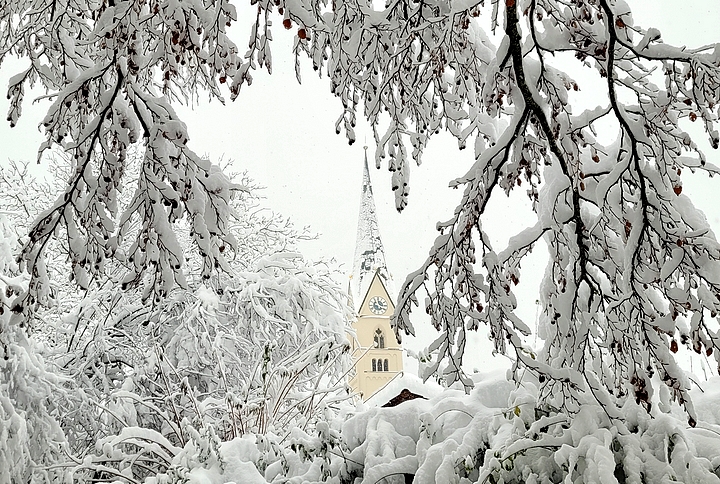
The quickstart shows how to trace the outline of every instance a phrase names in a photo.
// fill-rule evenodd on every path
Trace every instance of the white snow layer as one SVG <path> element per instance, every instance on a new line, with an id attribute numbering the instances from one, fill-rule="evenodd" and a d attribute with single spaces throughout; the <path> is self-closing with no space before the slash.
<path id="1" fill-rule="evenodd" d="M 260 453 L 256 444 L 254 436 L 245 436 L 221 444 L 220 451 L 222 458 L 222 463 L 206 467 L 196 467 L 187 474 L 187 484 L 266 484 L 266 480 L 256 467 L 260 457 Z"/>
<path id="2" fill-rule="evenodd" d="M 389 385 L 368 402 L 354 409 L 345 409 L 335 421 L 320 425 L 315 431 L 294 429 L 290 446 L 270 446 L 266 437 L 245 436 L 221 444 L 219 463 L 198 466 L 186 476 L 192 484 L 348 482 L 356 484 L 381 482 L 402 483 L 411 475 L 415 484 L 489 482 L 555 483 L 680 482 L 720 483 L 716 470 L 720 464 L 720 412 L 716 403 L 720 395 L 720 377 L 704 383 L 704 391 L 692 392 L 700 419 L 695 429 L 689 426 L 685 415 L 677 404 L 654 407 L 651 415 L 629 398 L 622 408 L 623 422 L 611 422 L 600 405 L 584 405 L 577 414 L 571 415 L 538 407 L 537 386 L 528 380 L 516 385 L 500 373 L 475 374 L 476 386 L 470 393 L 423 384 L 415 377 L 406 374 Z M 405 388 L 424 397 L 386 408 L 380 407 Z"/>

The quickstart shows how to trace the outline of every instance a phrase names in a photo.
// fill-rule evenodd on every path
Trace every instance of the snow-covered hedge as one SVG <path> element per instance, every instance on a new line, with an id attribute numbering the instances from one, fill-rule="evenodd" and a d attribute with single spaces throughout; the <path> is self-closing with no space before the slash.
<path id="1" fill-rule="evenodd" d="M 348 409 L 331 422 L 319 425 L 314 432 L 293 431 L 291 439 L 283 442 L 270 436 L 245 435 L 217 445 L 212 458 L 202 457 L 208 450 L 196 442 L 188 443 L 175 459 L 169 472 L 150 479 L 151 483 L 177 482 L 176 476 L 194 484 L 250 483 L 404 483 L 412 481 L 416 484 L 443 483 L 620 483 L 717 483 L 720 463 L 720 414 L 715 403 L 720 396 L 720 378 L 711 379 L 692 393 L 703 421 L 694 428 L 688 426 L 684 412 L 678 405 L 665 402 L 649 414 L 631 398 L 622 406 L 624 420 L 611 420 L 598 404 L 585 404 L 575 416 L 546 409 L 537 401 L 538 387 L 528 380 L 518 385 L 506 379 L 504 373 L 474 375 L 475 389 L 468 395 L 461 390 L 427 387 L 425 394 L 434 396 L 411 400 L 394 407 L 364 406 Z M 402 382 L 385 394 L 401 390 Z"/>

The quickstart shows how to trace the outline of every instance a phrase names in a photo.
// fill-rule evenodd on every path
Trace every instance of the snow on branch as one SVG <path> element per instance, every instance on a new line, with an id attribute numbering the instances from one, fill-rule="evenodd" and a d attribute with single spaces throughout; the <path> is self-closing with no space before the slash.
<path id="1" fill-rule="evenodd" d="M 19 259 L 31 277 L 29 285 L 12 303 L 16 321 L 26 321 L 38 305 L 48 305 L 49 281 L 44 261 L 48 241 L 62 232 L 66 237 L 72 263 L 72 276 L 81 288 L 88 288 L 104 270 L 107 260 L 125 265 L 124 287 L 143 286 L 146 299 L 158 301 L 174 287 L 186 285 L 181 268 L 185 262 L 174 233 L 174 222 L 185 217 L 193 224 L 192 240 L 203 260 L 202 277 L 228 268 L 226 247 L 232 249 L 237 243 L 226 231 L 232 215 L 228 202 L 241 187 L 231 183 L 218 167 L 196 155 L 187 146 L 189 137 L 183 122 L 177 116 L 170 103 L 194 100 L 202 91 L 222 100 L 219 86 L 236 73 L 241 62 L 236 44 L 229 39 L 225 31 L 237 17 L 234 5 L 221 1 L 210 8 L 202 2 L 81 2 L 65 3 L 25 0 L 4 5 L 0 13 L 0 61 L 11 54 L 27 58 L 31 65 L 10 80 L 8 92 L 9 105 L 8 120 L 13 126 L 21 115 L 24 90 L 39 83 L 53 102 L 41 124 L 47 138 L 38 151 L 39 163 L 48 150 L 63 150 L 74 160 L 65 191 L 36 221 Z M 119 192 L 127 189 L 128 151 L 140 143 L 145 156 L 133 199 L 123 214 L 118 213 Z M 129 230 L 134 218 L 140 220 L 140 230 Z M 239 84 L 230 89 L 236 95 Z M 125 244 L 128 235 L 135 240 Z"/>
<path id="2" fill-rule="evenodd" d="M 466 188 L 452 219 L 437 225 L 440 232 L 425 264 L 408 278 L 400 294 L 395 317 L 396 331 L 415 332 L 410 320 L 411 308 L 421 304 L 417 292 L 425 289 L 429 296 L 423 307 L 440 333 L 427 352 L 434 357 L 424 377 L 440 371 L 449 383 L 467 380 L 460 369 L 468 331 L 488 324 L 497 352 L 511 352 L 518 368 L 525 367 L 535 373 L 547 404 L 575 411 L 587 401 L 620 406 L 630 396 L 651 411 L 656 373 L 686 410 L 691 424 L 696 422 L 685 375 L 674 360 L 680 342 L 693 351 L 718 358 L 719 246 L 705 219 L 682 192 L 682 170 L 718 173 L 718 168 L 707 161 L 690 123 L 705 131 L 711 148 L 718 148 L 717 107 L 720 96 L 720 48 L 711 45 L 692 50 L 665 45 L 658 30 L 636 27 L 626 3 L 601 0 L 562 3 L 551 0 L 506 0 L 486 9 L 483 2 L 447 5 L 389 2 L 384 10 L 373 10 L 353 1 L 334 4 L 334 35 L 343 37 L 328 64 L 334 94 L 342 100 L 344 112 L 337 129 L 345 127 L 351 143 L 356 112 L 361 109 L 376 131 L 378 165 L 388 155 L 399 210 L 407 204 L 408 146 L 417 162 L 430 136 L 443 128 L 457 138 L 461 150 L 472 139 L 477 162 L 451 185 Z M 521 262 L 542 236 L 549 248 L 550 260 L 541 291 L 542 313 L 540 335 L 546 343 L 539 353 L 527 346 L 528 325 L 514 314 L 517 303 L 512 288 L 521 281 Z M 524 184 L 538 224 L 511 239 L 512 247 L 496 253 L 483 220 L 488 200 L 501 190 L 508 194 Z M 552 54 L 572 53 L 577 67 L 591 72 L 605 85 L 603 103 L 580 113 L 573 105 L 581 87 Z M 482 23 L 503 27 L 498 48 L 491 44 Z M 598 124 L 613 119 L 601 136 L 611 142 L 599 142 Z"/>

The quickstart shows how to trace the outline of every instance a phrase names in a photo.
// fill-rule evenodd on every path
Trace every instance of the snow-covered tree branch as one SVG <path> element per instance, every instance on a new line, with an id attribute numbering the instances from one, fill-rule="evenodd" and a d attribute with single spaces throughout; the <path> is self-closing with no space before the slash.
<path id="1" fill-rule="evenodd" d="M 236 16 L 234 7 L 224 2 L 211 9 L 199 3 L 93 2 L 83 3 L 26 1 L 5 3 L 0 11 L 0 63 L 7 55 L 17 55 L 29 60 L 29 66 L 10 80 L 8 121 L 14 126 L 21 114 L 25 90 L 39 83 L 53 102 L 41 124 L 47 139 L 39 148 L 38 159 L 55 146 L 70 154 L 73 164 L 65 192 L 37 219 L 19 258 L 31 277 L 27 290 L 13 302 L 12 310 L 25 320 L 38 304 L 47 304 L 48 292 L 44 250 L 50 239 L 61 230 L 66 233 L 76 282 L 83 288 L 101 273 L 108 258 L 125 265 L 126 273 L 123 282 L 127 288 L 143 283 L 146 298 L 160 299 L 176 285 L 186 285 L 181 270 L 184 259 L 172 229 L 173 222 L 186 216 L 192 223 L 192 239 L 203 260 L 202 275 L 207 277 L 218 268 L 227 269 L 225 247 L 233 248 L 237 242 L 226 234 L 230 216 L 229 202 L 233 192 L 243 187 L 233 185 L 219 169 L 187 147 L 188 134 L 170 102 L 197 97 L 202 90 L 220 98 L 218 85 L 237 64 L 237 48 L 226 36 L 225 29 Z M 135 188 L 124 187 L 128 150 L 137 142 L 143 143 L 144 162 Z M 119 213 L 118 192 L 123 189 L 136 191 L 131 202 Z M 137 220 L 141 229 L 132 233 L 132 240 L 125 244 L 129 226 Z"/>
<path id="2" fill-rule="evenodd" d="M 720 92 L 720 50 L 713 46 L 693 50 L 665 45 L 656 29 L 645 30 L 634 26 L 628 6 L 621 2 L 575 2 L 570 7 L 554 2 L 509 0 L 503 5 L 494 2 L 493 24 L 504 9 L 504 35 L 482 78 L 472 78 L 473 92 L 459 98 L 468 115 L 467 127 L 482 116 L 488 117 L 476 135 L 476 164 L 454 185 L 466 187 L 463 199 L 451 221 L 437 225 L 441 232 L 424 267 L 408 278 L 398 304 L 398 330 L 414 331 L 408 317 L 412 305 L 417 303 L 415 294 L 428 276 L 434 279 L 427 308 L 442 336 L 429 348 L 439 354 L 432 371 L 447 357 L 445 371 L 451 382 L 462 377 L 459 369 L 468 329 L 488 324 L 498 352 L 512 351 L 518 367 L 530 368 L 543 383 L 544 401 L 551 406 L 575 408 L 589 398 L 608 406 L 614 396 L 619 405 L 629 393 L 649 408 L 654 385 L 649 381 L 656 372 L 696 422 L 687 394 L 688 383 L 673 357 L 679 339 L 695 351 L 711 355 L 717 348 L 718 244 L 705 219 L 682 193 L 681 170 L 717 172 L 694 141 L 689 122 L 700 120 L 713 148 L 717 148 L 716 106 Z M 513 314 L 517 304 L 511 288 L 520 281 L 521 260 L 542 236 L 550 248 L 550 262 L 541 291 L 544 349 L 537 357 L 523 342 L 530 328 Z M 527 191 L 539 222 L 511 239 L 508 247 L 496 253 L 482 220 L 489 200 L 499 189 L 508 192 L 526 182 L 531 186 Z M 580 85 L 556 66 L 573 64 L 567 56 L 559 63 L 548 54 L 572 52 L 581 69 L 592 70 L 606 85 L 606 104 L 576 113 L 572 104 Z M 465 80 L 449 62 L 447 90 L 458 90 Z M 469 42 L 486 46 L 485 38 L 468 34 Z M 610 130 L 617 132 L 612 142 L 600 142 L 597 138 L 608 139 Z M 452 125 L 448 109 L 441 114 Z M 612 417 L 619 415 L 610 407 L 606 409 Z"/>

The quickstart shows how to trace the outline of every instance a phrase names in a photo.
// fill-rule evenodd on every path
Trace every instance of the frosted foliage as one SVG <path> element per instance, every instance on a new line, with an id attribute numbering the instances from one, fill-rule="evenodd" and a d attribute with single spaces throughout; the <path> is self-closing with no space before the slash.
<path id="1" fill-rule="evenodd" d="M 238 273 L 236 283 L 226 288 L 220 297 L 206 288 L 199 288 L 192 302 L 184 301 L 170 302 L 159 316 L 159 322 L 169 333 L 159 350 L 163 356 L 156 364 L 154 371 L 185 375 L 192 387 L 203 393 L 232 392 L 234 421 L 228 424 L 236 427 L 232 432 L 241 434 L 248 431 L 281 433 L 296 425 L 304 425 L 315 416 L 316 405 L 332 403 L 338 390 L 345 390 L 344 382 L 337 378 L 348 370 L 346 320 L 342 311 L 343 295 L 323 275 L 304 263 L 297 254 L 278 254 L 258 260 L 253 272 Z M 170 365 L 170 370 L 163 368 L 163 363 Z"/>
<path id="2" fill-rule="evenodd" d="M 188 149 L 188 132 L 171 105 L 174 101 L 194 99 L 202 89 L 220 98 L 218 77 L 234 74 L 238 64 L 237 47 L 226 37 L 225 30 L 236 15 L 234 6 L 222 1 L 210 8 L 201 2 L 83 2 L 48 3 L 38 0 L 4 2 L 0 8 L 0 61 L 12 54 L 28 59 L 28 67 L 10 79 L 8 89 L 8 120 L 13 127 L 21 115 L 24 93 L 29 87 L 39 85 L 53 102 L 40 125 L 47 138 L 38 149 L 38 161 L 52 148 L 67 153 L 72 161 L 64 192 L 37 218 L 21 253 L 21 266 L 32 276 L 28 285 L 13 303 L 15 318 L 26 319 L 38 305 L 47 304 L 50 292 L 44 252 L 50 239 L 62 232 L 67 241 L 74 279 L 83 289 L 102 272 L 107 261 L 124 264 L 123 284 L 127 287 L 143 284 L 146 299 L 162 297 L 177 285 L 185 286 L 181 268 L 185 260 L 172 229 L 175 221 L 185 218 L 192 224 L 192 243 L 202 259 L 202 275 L 208 278 L 215 269 L 227 267 L 225 247 L 233 248 L 235 240 L 226 233 L 231 211 L 228 205 L 236 187 L 217 167 Z M 143 147 L 143 163 L 134 186 L 125 186 L 129 149 L 138 143 Z M 121 191 L 135 192 L 129 204 L 121 209 L 116 203 Z"/>
<path id="3" fill-rule="evenodd" d="M 378 160 L 388 154 L 403 208 L 406 142 L 420 154 L 429 134 L 443 128 L 455 135 L 461 148 L 468 144 L 475 148 L 475 164 L 451 185 L 465 190 L 452 218 L 437 225 L 440 232 L 423 267 L 408 277 L 398 299 L 394 322 L 397 332 L 415 333 L 409 316 L 413 306 L 422 304 L 440 334 L 424 353 L 430 358 L 425 377 L 438 372 L 449 385 L 456 381 L 473 386 L 461 368 L 468 332 L 486 324 L 496 351 L 512 356 L 516 369 L 525 368 L 539 376 L 541 401 L 553 408 L 576 412 L 585 404 L 600 403 L 614 419 L 629 398 L 651 411 L 652 395 L 664 384 L 672 398 L 684 406 L 691 426 L 697 421 L 688 392 L 689 382 L 676 363 L 674 353 L 683 349 L 720 359 L 717 312 L 720 307 L 719 246 L 704 217 L 682 192 L 682 171 L 716 174 L 719 169 L 707 160 L 696 137 L 704 131 L 712 148 L 718 148 L 717 109 L 720 92 L 720 47 L 681 48 L 664 44 L 659 31 L 636 26 L 625 2 L 590 0 L 562 3 L 551 0 L 506 1 L 484 6 L 483 2 L 389 3 L 381 13 L 345 2 L 335 8 L 335 29 L 355 48 L 343 50 L 331 63 L 334 85 L 346 104 L 346 113 L 354 113 L 357 100 L 362 98 L 366 116 L 374 123 L 387 107 L 390 130 L 378 139 Z M 530 325 L 517 316 L 514 286 L 522 282 L 522 261 L 542 237 L 549 248 L 549 263 L 540 292 L 542 350 L 529 348 Z M 514 235 L 505 248 L 492 247 L 492 227 L 484 225 L 490 199 L 522 189 L 538 222 Z M 563 66 L 581 71 L 603 87 L 599 106 L 587 109 L 576 106 L 584 86 L 558 68 L 555 52 L 565 52 Z M 492 46 L 482 28 L 487 23 L 498 36 L 499 47 Z M 419 300 L 419 290 L 429 294 L 424 303 Z"/>
<path id="4" fill-rule="evenodd" d="M 326 274 L 292 253 L 279 253 L 257 259 L 250 271 L 239 272 L 221 288 L 200 285 L 193 294 L 188 291 L 175 293 L 153 312 L 135 311 L 123 314 L 113 326 L 118 334 L 108 341 L 134 350 L 116 354 L 104 366 L 107 396 L 97 392 L 94 412 L 103 423 L 81 465 L 66 464 L 79 482 L 95 481 L 98 473 L 108 472 L 106 479 L 119 473 L 139 479 L 159 474 L 157 482 L 173 482 L 177 479 L 188 479 L 192 482 L 227 482 L 213 477 L 243 467 L 220 458 L 222 444 L 253 433 L 280 443 L 289 439 L 294 431 L 311 432 L 349 396 L 346 375 L 350 368 L 349 347 L 345 332 L 349 327 L 345 296 Z M 124 363 L 123 372 L 113 378 L 109 372 L 118 360 Z"/>
<path id="5" fill-rule="evenodd" d="M 69 392 L 60 392 L 56 398 L 71 457 L 61 458 L 57 468 L 78 480 L 111 480 L 119 474 L 136 479 L 166 470 L 176 477 L 199 467 L 210 469 L 217 463 L 210 458 L 223 442 L 251 432 L 287 437 L 291 428 L 313 430 L 317 422 L 349 396 L 346 380 L 349 364 L 347 294 L 332 281 L 327 266 L 306 261 L 296 251 L 296 242 L 309 234 L 295 231 L 290 221 L 259 207 L 251 179 L 242 176 L 243 192 L 230 203 L 236 213 L 228 232 L 240 241 L 229 271 L 206 280 L 192 271 L 203 264 L 201 257 L 188 254 L 188 289 L 175 289 L 166 299 L 152 305 L 144 305 L 142 289 L 116 290 L 122 268 L 109 263 L 90 291 L 80 294 L 65 272 L 68 250 L 63 237 L 48 243 L 48 260 L 54 261 L 49 275 L 53 306 L 38 311 L 32 321 L 36 336 L 45 340 L 49 356 L 65 377 Z M 24 166 L 15 164 L 0 170 L 0 190 L 8 195 L 0 200 L 0 211 L 8 213 L 12 224 L 2 226 L 14 241 L 9 225 L 24 238 L 39 203 L 54 199 L 54 192 L 63 187 L 62 176 L 68 165 L 60 158 L 50 164 L 59 177 L 42 182 L 30 176 Z M 181 248 L 191 244 L 190 227 L 180 222 L 176 229 Z M 12 281 L 19 289 L 28 279 Z M 12 259 L 6 260 L 12 270 L 18 269 Z M 130 200 L 128 195 L 117 202 L 122 205 Z M 15 368 L 18 378 L 29 378 Z M 198 459 L 183 457 L 200 453 Z"/>
<path id="6" fill-rule="evenodd" d="M 408 204 L 410 159 L 419 163 L 430 136 L 444 129 L 475 154 L 475 163 L 451 185 L 463 191 L 453 216 L 437 225 L 439 234 L 424 265 L 408 277 L 398 299 L 393 323 L 397 333 L 414 333 L 409 312 L 420 303 L 418 291 L 428 292 L 423 304 L 440 336 L 425 350 L 427 371 L 470 388 L 474 382 L 461 370 L 468 332 L 486 324 L 497 351 L 513 357 L 515 379 L 537 387 L 522 397 L 535 412 L 511 406 L 510 424 L 493 428 L 493 458 L 480 471 L 478 454 L 465 454 L 465 440 L 428 439 L 417 479 L 446 478 L 462 463 L 471 478 L 508 481 L 551 482 L 555 475 L 605 476 L 615 460 L 613 477 L 632 482 L 677 480 L 711 482 L 718 463 L 703 450 L 698 432 L 663 416 L 681 406 L 690 427 L 700 427 L 687 378 L 674 359 L 678 351 L 694 352 L 720 362 L 720 246 L 706 221 L 683 192 L 683 172 L 718 173 L 702 150 L 720 145 L 717 126 L 720 85 L 720 46 L 677 47 L 664 43 L 659 30 L 636 25 L 623 0 L 388 1 L 384 7 L 364 0 L 260 0 L 251 2 L 253 18 L 244 55 L 227 30 L 238 15 L 229 0 L 158 0 L 53 2 L 24 0 L 0 3 L 0 59 L 19 54 L 29 65 L 8 82 L 8 119 L 12 126 L 20 117 L 27 87 L 40 84 L 53 102 L 40 124 L 47 137 L 38 154 L 61 149 L 73 160 L 63 193 L 36 219 L 20 254 L 20 265 L 30 276 L 10 305 L 19 324 L 39 306 L 54 304 L 46 257 L 53 236 L 63 238 L 75 283 L 106 299 L 91 299 L 66 321 L 67 342 L 92 349 L 95 366 L 75 367 L 78 379 L 88 378 L 109 426 L 120 426 L 96 450 L 106 458 L 91 463 L 104 480 L 130 469 L 101 470 L 101 465 L 133 462 L 168 468 L 184 446 L 195 445 L 201 462 L 222 461 L 219 442 L 229 427 L 202 424 L 204 394 L 191 383 L 192 374 L 170 374 L 188 359 L 151 360 L 152 351 L 167 340 L 142 304 L 158 304 L 178 286 L 188 304 L 164 317 L 197 317 L 209 325 L 175 337 L 175 356 L 185 347 L 206 350 L 228 333 L 221 315 L 233 290 L 264 285 L 245 278 L 236 286 L 212 285 L 215 269 L 233 270 L 227 257 L 238 244 L 230 229 L 233 196 L 242 188 L 188 148 L 189 135 L 172 104 L 196 101 L 199 93 L 234 99 L 256 68 L 272 69 L 272 21 L 297 30 L 293 47 L 298 80 L 303 56 L 330 80 L 331 91 L 343 105 L 336 127 L 352 144 L 358 115 L 365 116 L 374 130 L 376 167 L 387 161 L 398 211 Z M 260 445 L 282 460 L 257 464 L 282 474 L 295 465 L 309 481 L 327 478 L 340 466 L 330 448 L 339 443 L 339 428 L 318 425 L 274 440 L 268 427 Z M 317 364 L 344 345 L 318 337 L 324 332 L 305 311 L 316 306 L 288 298 L 288 286 L 270 286 L 269 299 L 246 297 L 254 312 L 245 314 L 253 336 L 273 337 L 270 327 L 292 314 L 301 329 L 290 337 L 302 342 L 305 328 L 314 328 Z M 542 349 L 528 348 L 529 325 L 517 316 L 513 287 L 523 281 L 521 264 L 541 237 L 548 244 L 549 262 L 540 291 Z M 80 324 L 99 308 L 116 307 L 125 296 L 94 289 L 110 266 L 122 271 L 122 288 L 144 287 L 127 318 L 116 313 L 106 321 L 147 323 L 150 338 L 122 346 L 106 345 L 110 333 L 125 342 L 123 328 Z M 538 222 L 513 236 L 506 248 L 493 247 L 484 220 L 491 198 L 522 189 Z M 155 395 L 135 406 L 136 381 L 124 381 L 123 363 L 105 358 L 108 349 L 147 356 L 150 369 L 173 377 L 147 386 L 164 392 L 167 409 L 153 408 Z M 372 427 L 373 465 L 412 464 L 407 432 L 396 438 L 382 421 Z M 184 274 L 185 249 L 176 229 L 182 219 L 197 254 L 188 258 L 217 299 Z M 140 144 L 143 161 L 131 188 L 127 185 L 129 147 Z M 207 390 L 222 385 L 222 369 L 208 352 L 197 365 L 214 370 Z M 255 362 L 264 385 L 273 385 L 261 362 L 275 361 L 270 343 Z M 280 256 L 249 272 L 299 269 Z M 562 67 L 561 57 L 602 88 L 586 87 Z M 588 89 L 604 94 L 599 106 L 584 108 L 577 98 Z M 133 418 L 154 413 L 155 426 L 135 435 Z M 176 465 L 178 481 L 192 462 L 186 459 Z M 112 378 L 93 370 L 106 367 L 115 364 Z M 120 383 L 128 393 L 107 400 Z M 244 411 L 265 416 L 260 403 Z M 469 440 L 484 435 L 481 431 L 463 433 Z M 89 430 L 102 423 L 85 416 Z M 538 439 L 533 438 L 531 421 L 538 421 Z M 133 194 L 126 204 L 120 204 L 121 192 Z M 527 454 L 527 466 L 512 465 Z M 299 295 L 313 287 L 299 284 Z M 296 416 L 309 408 L 298 403 Z M 285 453 L 280 442 L 295 446 Z M 447 451 L 432 450 L 441 441 Z"/>
<path id="7" fill-rule="evenodd" d="M 17 241 L 5 216 L 0 214 L 0 482 L 45 482 L 62 477 L 62 472 L 51 467 L 60 457 L 65 438 L 56 417 L 56 408 L 52 401 L 53 395 L 57 395 L 60 385 L 58 377 L 47 369 L 35 341 L 29 338 L 23 327 L 9 324 L 9 312 L 5 310 L 9 296 L 27 285 L 27 278 L 17 273 L 17 265 L 10 254 L 17 249 Z"/>
<path id="8" fill-rule="evenodd" d="M 176 285 L 185 285 L 173 222 L 186 216 L 204 277 L 228 265 L 223 250 L 237 245 L 227 231 L 233 185 L 216 167 L 190 151 L 185 127 L 171 103 L 197 100 L 198 92 L 234 99 L 257 67 L 272 71 L 272 19 L 280 19 L 287 30 L 298 26 L 293 47 L 299 80 L 302 56 L 308 57 L 314 69 L 329 76 L 332 92 L 343 104 L 337 127 L 353 143 L 358 113 L 368 119 L 375 133 L 377 166 L 386 158 L 399 211 L 408 203 L 409 159 L 419 162 L 430 136 L 442 129 L 456 137 L 459 148 L 473 148 L 476 163 L 451 185 L 464 191 L 453 217 L 438 224 L 439 235 L 423 267 L 409 276 L 397 301 L 396 332 L 414 333 L 409 311 L 420 302 L 416 292 L 427 287 L 429 296 L 423 306 L 441 334 L 426 352 L 434 357 L 428 371 L 441 373 L 448 383 L 472 384 L 460 368 L 469 331 L 487 324 L 496 349 L 542 377 L 542 393 L 555 405 L 576 409 L 585 399 L 620 406 L 628 395 L 646 403 L 655 390 L 650 380 L 656 373 L 695 422 L 685 380 L 672 355 L 680 346 L 719 360 L 716 314 L 720 303 L 720 247 L 704 219 L 682 193 L 682 170 L 715 174 L 718 168 L 707 161 L 696 133 L 704 132 L 712 148 L 718 148 L 717 103 L 720 92 L 720 47 L 684 48 L 665 44 L 659 30 L 635 25 L 629 7 L 620 0 L 583 0 L 566 3 L 548 0 L 389 2 L 383 7 L 361 0 L 261 0 L 254 3 L 247 51 L 243 55 L 226 30 L 237 18 L 236 7 L 228 0 L 53 3 L 50 8 L 41 0 L 5 2 L 0 10 L 0 56 L 16 54 L 29 59 L 29 67 L 10 79 L 8 117 L 12 125 L 20 116 L 25 88 L 38 82 L 50 92 L 53 103 L 41 125 L 48 136 L 39 153 L 54 147 L 67 151 L 73 159 L 66 192 L 38 218 L 20 257 L 32 278 L 12 307 L 21 316 L 50 297 L 43 251 L 52 235 L 65 229 L 74 278 L 82 288 L 112 259 L 125 266 L 124 287 L 145 282 L 145 300 L 162 298 Z M 523 258 L 542 237 L 549 246 L 550 260 L 541 294 L 544 349 L 537 355 L 525 347 L 529 326 L 517 317 L 513 286 L 520 283 Z M 516 235 L 505 249 L 494 248 L 482 220 L 491 197 L 524 189 L 538 223 Z M 601 83 L 605 101 L 588 109 L 574 106 L 582 86 L 556 64 L 555 52 L 575 55 L 574 66 Z M 132 200 L 120 214 L 115 202 L 125 174 L 128 146 L 142 142 L 144 159 Z M 486 27 L 500 39 L 494 46 Z"/>
<path id="9" fill-rule="evenodd" d="M 476 387 L 468 394 L 460 390 L 428 391 L 435 396 L 415 399 L 393 407 L 342 408 L 336 417 L 319 423 L 312 432 L 296 428 L 285 442 L 273 434 L 260 435 L 250 434 L 219 443 L 209 432 L 196 432 L 190 442 L 178 451 L 167 471 L 149 478 L 146 482 L 158 484 L 180 477 L 197 483 L 261 482 L 274 483 L 407 483 L 530 483 L 534 484 L 569 483 L 719 483 L 720 479 L 716 473 L 720 462 L 719 420 L 710 417 L 695 429 L 687 427 L 683 408 L 670 402 L 664 412 L 652 417 L 637 403 L 629 400 L 620 410 L 625 425 L 617 426 L 598 403 L 586 405 L 575 416 L 550 414 L 542 411 L 537 385 L 520 377 L 519 385 L 498 375 L 477 374 L 473 377 Z M 704 415 L 716 412 L 717 380 L 706 384 L 706 394 L 696 393 L 698 412 Z"/>

